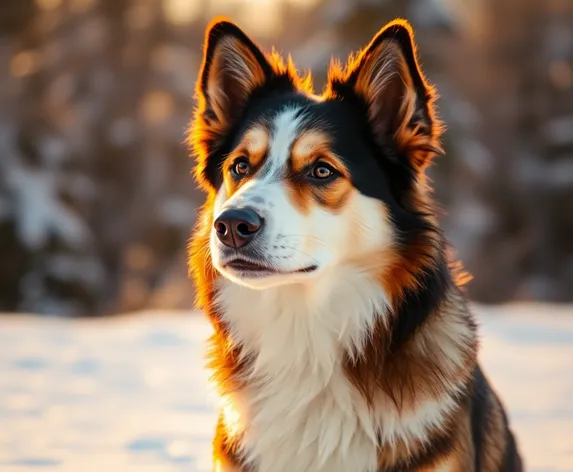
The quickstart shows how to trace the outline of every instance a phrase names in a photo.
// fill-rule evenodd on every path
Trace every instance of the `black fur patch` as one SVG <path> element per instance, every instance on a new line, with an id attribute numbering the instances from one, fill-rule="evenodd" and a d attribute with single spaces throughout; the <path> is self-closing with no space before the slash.
<path id="1" fill-rule="evenodd" d="M 523 472 L 523 465 L 517 449 L 516 441 L 512 433 L 508 428 L 506 431 L 506 435 L 507 443 L 503 458 L 502 466 L 500 472 Z"/>
<path id="2" fill-rule="evenodd" d="M 509 424 L 505 410 L 502 407 L 502 411 L 506 432 L 506 447 L 504 452 L 502 464 L 500 472 L 521 472 L 524 470 L 521 458 L 518 452 L 516 442 L 514 436 L 509 428 Z"/>
<path id="3" fill-rule="evenodd" d="M 403 344 L 408 341 L 432 314 L 436 311 L 448 292 L 453 289 L 451 277 L 447 263 L 442 254 L 435 267 L 425 268 L 417 276 L 420 286 L 406 290 L 398 305 L 391 330 L 391 339 L 389 347 L 390 352 L 397 352 Z"/>
<path id="4" fill-rule="evenodd" d="M 488 382 L 479 366 L 475 367 L 473 379 L 473 393 L 471 411 L 471 427 L 475 458 L 474 466 L 476 471 L 481 470 L 481 460 L 484 448 L 484 434 L 487 434 L 487 424 L 486 420 L 487 416 L 487 400 L 490 388 Z"/>

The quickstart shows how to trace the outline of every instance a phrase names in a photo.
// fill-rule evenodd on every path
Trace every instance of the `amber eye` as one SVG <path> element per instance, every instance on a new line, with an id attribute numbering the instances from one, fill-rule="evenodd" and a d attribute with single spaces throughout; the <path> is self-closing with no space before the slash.
<path id="1" fill-rule="evenodd" d="M 249 162 L 248 162 L 246 158 L 238 158 L 233 164 L 231 171 L 234 176 L 239 178 L 244 176 L 249 172 L 250 168 Z"/>
<path id="2" fill-rule="evenodd" d="M 328 179 L 334 176 L 335 172 L 332 167 L 327 164 L 323 163 L 317 163 L 312 169 L 310 174 L 312 178 L 319 180 L 323 180 Z"/>

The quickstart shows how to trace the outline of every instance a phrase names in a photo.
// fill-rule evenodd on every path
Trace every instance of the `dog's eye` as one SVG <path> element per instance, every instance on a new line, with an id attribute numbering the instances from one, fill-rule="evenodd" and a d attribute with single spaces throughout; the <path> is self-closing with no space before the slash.
<path id="1" fill-rule="evenodd" d="M 232 168 L 231 166 L 231 171 L 234 176 L 239 178 L 244 176 L 249 172 L 250 168 L 249 162 L 248 162 L 246 158 L 239 158 L 234 162 Z"/>
<path id="2" fill-rule="evenodd" d="M 328 179 L 335 175 L 335 172 L 332 167 L 327 164 L 323 163 L 318 163 L 311 169 L 310 175 L 313 179 L 322 180 Z"/>

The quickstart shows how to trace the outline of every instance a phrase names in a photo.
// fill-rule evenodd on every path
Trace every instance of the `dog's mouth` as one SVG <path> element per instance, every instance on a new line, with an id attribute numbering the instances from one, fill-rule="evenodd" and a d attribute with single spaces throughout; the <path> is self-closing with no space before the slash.
<path id="1" fill-rule="evenodd" d="M 317 265 L 313 265 L 294 270 L 286 271 L 278 269 L 259 261 L 248 260 L 241 258 L 237 258 L 223 264 L 223 268 L 230 270 L 244 276 L 253 277 L 257 277 L 273 275 L 301 274 L 314 272 L 318 267 Z"/>

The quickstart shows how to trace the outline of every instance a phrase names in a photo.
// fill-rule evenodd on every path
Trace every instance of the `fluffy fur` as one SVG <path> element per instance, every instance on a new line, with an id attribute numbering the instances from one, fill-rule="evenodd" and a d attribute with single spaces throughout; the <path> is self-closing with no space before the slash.
<path id="1" fill-rule="evenodd" d="M 198 301 L 215 328 L 209 355 L 210 367 L 223 402 L 214 442 L 214 470 L 224 472 L 370 472 L 429 471 L 520 472 L 521 464 L 503 408 L 477 364 L 476 328 L 461 289 L 461 272 L 446 259 L 446 242 L 437 224 L 424 172 L 432 157 L 441 152 L 439 141 L 442 128 L 434 113 L 435 93 L 420 70 L 411 26 L 399 19 L 385 26 L 361 52 L 350 58 L 345 66 L 332 62 L 328 83 L 321 95 L 313 94 L 310 76 L 300 77 L 290 59 L 286 65 L 277 54 L 265 54 L 233 22 L 218 18 L 208 27 L 203 64 L 197 85 L 198 105 L 189 138 L 197 159 L 195 177 L 207 196 L 190 248 L 190 267 L 198 289 Z M 228 215 L 245 215 L 245 209 L 258 216 L 257 225 L 238 219 L 240 233 L 226 234 L 232 227 Z M 238 237 L 249 237 L 244 247 L 237 244 Z"/>

